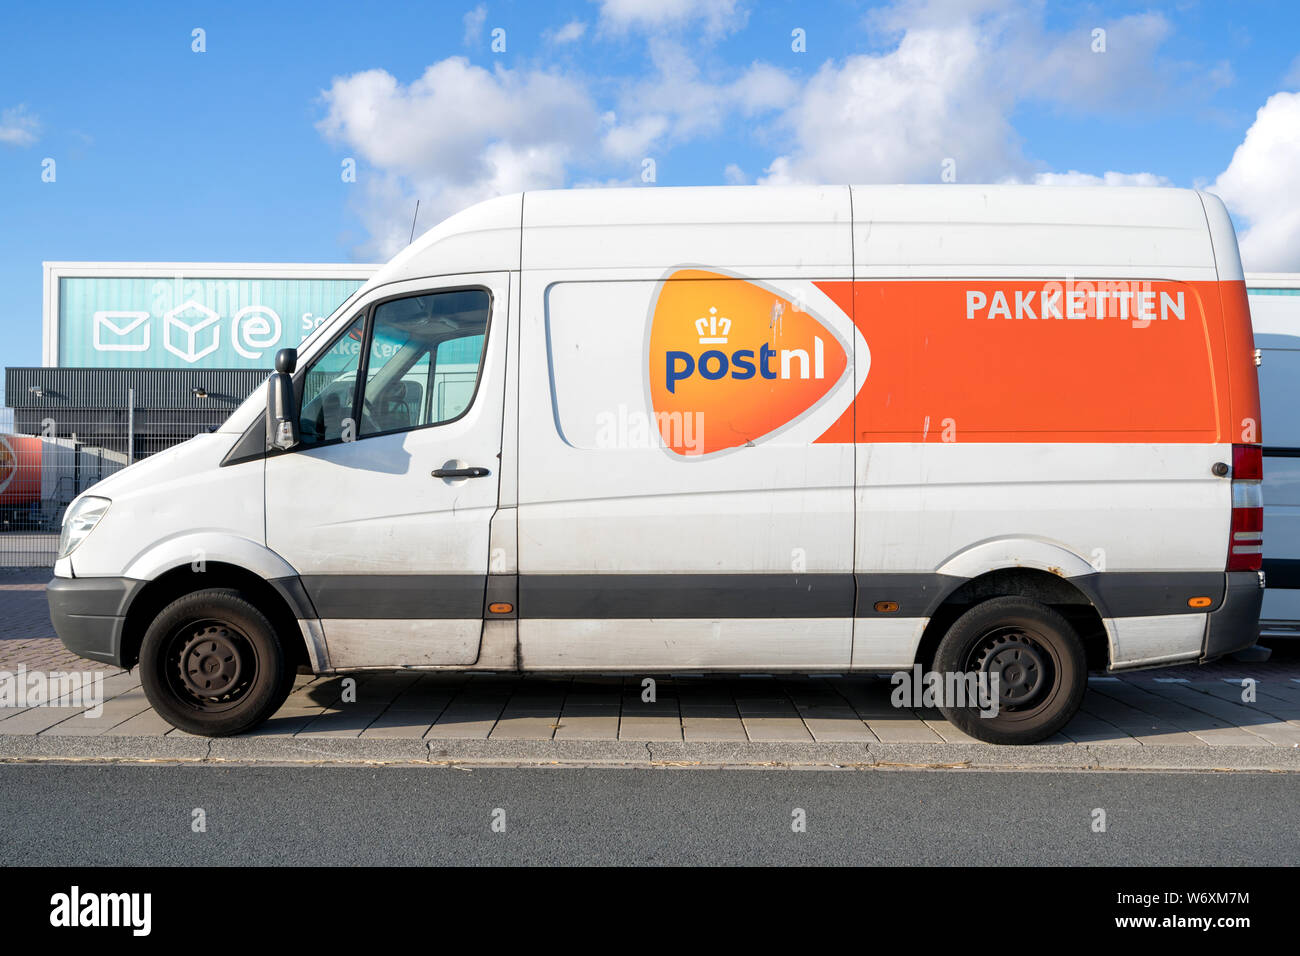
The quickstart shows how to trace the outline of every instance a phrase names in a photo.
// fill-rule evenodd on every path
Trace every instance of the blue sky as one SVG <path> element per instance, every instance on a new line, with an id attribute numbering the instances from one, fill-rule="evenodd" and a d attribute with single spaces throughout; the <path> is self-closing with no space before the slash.
<path id="1" fill-rule="evenodd" d="M 317 3 L 119 4 L 9 5 L 0 37 L 0 284 L 7 298 L 0 319 L 0 366 L 39 364 L 42 260 L 342 261 L 383 259 L 404 241 L 416 199 L 421 200 L 421 229 L 477 198 L 518 188 L 639 182 L 645 158 L 653 159 L 657 185 L 806 181 L 939 181 L 942 161 L 954 159 L 958 181 L 1073 181 L 1112 174 L 1109 181 L 1221 187 L 1239 225 L 1248 268 L 1300 268 L 1300 94 L 1300 19 L 1296 3 L 1012 3 L 1007 0 L 938 0 L 885 4 L 651 0 L 544 3 Z M 358 182 L 342 182 L 340 163 L 355 158 Z M 206 52 L 191 51 L 193 29 L 205 30 Z M 55 159 L 55 182 L 41 182 L 45 158 Z M 505 52 L 489 48 L 496 28 L 505 30 Z M 806 35 L 806 53 L 791 50 L 796 28 Z M 1106 30 L 1104 53 L 1092 49 L 1097 28 Z"/>

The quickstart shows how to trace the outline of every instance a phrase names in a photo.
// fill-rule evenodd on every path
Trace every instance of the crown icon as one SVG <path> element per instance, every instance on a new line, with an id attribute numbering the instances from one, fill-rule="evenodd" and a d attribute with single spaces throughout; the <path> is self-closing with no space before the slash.
<path id="1" fill-rule="evenodd" d="M 716 315 L 717 307 L 711 307 L 708 316 L 703 316 L 695 320 L 695 328 L 699 338 L 699 344 L 726 344 L 732 323 L 730 319 Z"/>

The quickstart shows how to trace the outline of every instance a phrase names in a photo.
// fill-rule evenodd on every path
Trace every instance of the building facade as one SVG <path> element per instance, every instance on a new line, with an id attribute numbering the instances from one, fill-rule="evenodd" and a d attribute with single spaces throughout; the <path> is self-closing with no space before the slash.
<path id="1" fill-rule="evenodd" d="M 44 267 L 42 365 L 5 368 L 5 403 L 12 418 L 12 434 L 0 435 L 0 532 L 53 533 L 71 499 L 108 473 L 218 425 L 267 377 L 277 349 L 296 346 L 379 268 L 368 264 L 142 263 L 45 262 Z"/>

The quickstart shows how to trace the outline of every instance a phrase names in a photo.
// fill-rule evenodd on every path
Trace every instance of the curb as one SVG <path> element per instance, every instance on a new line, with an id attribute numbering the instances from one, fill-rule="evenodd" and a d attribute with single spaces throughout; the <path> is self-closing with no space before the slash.
<path id="1" fill-rule="evenodd" d="M 1050 744 L 1016 747 L 964 743 L 872 744 L 643 741 L 472 740 L 443 738 L 417 740 L 263 736 L 231 738 L 167 737 L 0 735 L 0 762 L 79 760 L 110 762 L 492 765 L 675 767 L 1038 770 L 1144 770 L 1300 772 L 1300 748 L 1183 746 L 1179 745 Z"/>

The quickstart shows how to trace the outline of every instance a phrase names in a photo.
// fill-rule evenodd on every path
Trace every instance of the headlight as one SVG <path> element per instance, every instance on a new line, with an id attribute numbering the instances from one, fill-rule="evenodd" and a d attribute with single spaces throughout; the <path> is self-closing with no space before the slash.
<path id="1" fill-rule="evenodd" d="M 109 499 L 91 496 L 78 499 L 68 510 L 64 517 L 60 537 L 58 559 L 66 557 L 88 536 L 105 514 L 111 503 Z"/>

